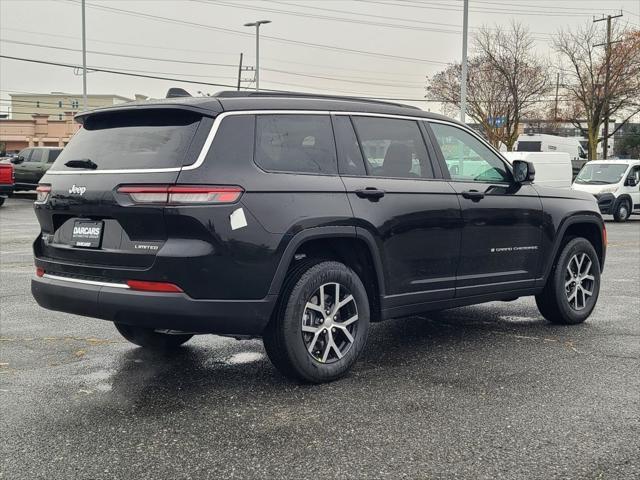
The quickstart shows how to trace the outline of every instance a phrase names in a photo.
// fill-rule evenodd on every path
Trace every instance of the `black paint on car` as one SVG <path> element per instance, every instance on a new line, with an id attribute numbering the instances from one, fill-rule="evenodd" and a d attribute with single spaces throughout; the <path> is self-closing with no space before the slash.
<path id="1" fill-rule="evenodd" d="M 533 165 L 516 161 L 513 167 L 475 132 L 454 120 L 407 106 L 349 98 L 224 92 L 210 98 L 177 98 L 114 106 L 78 115 L 83 126 L 41 181 L 35 209 L 42 231 L 34 243 L 37 273 L 32 282 L 33 297 L 45 308 L 114 321 L 124 338 L 147 348 L 175 348 L 195 334 L 209 333 L 239 337 L 262 337 L 269 357 L 283 374 L 313 383 L 340 378 L 352 365 L 365 345 L 370 322 L 454 307 L 534 295 L 542 314 L 553 323 L 576 324 L 588 318 L 597 300 L 606 247 L 606 231 L 594 197 L 586 193 L 535 186 Z"/>

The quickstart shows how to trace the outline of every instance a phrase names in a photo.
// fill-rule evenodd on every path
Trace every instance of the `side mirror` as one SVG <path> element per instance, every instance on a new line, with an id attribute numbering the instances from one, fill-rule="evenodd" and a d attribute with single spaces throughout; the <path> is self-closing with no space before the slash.
<path id="1" fill-rule="evenodd" d="M 19 157 L 15 157 L 10 160 L 12 164 L 20 164 L 24 162 L 24 157 L 22 156 L 17 156 Z"/>
<path id="2" fill-rule="evenodd" d="M 532 162 L 521 160 L 514 160 L 512 166 L 513 164 L 513 175 L 515 183 L 521 184 L 527 182 L 533 182 L 535 178 L 535 168 Z"/>
<path id="3" fill-rule="evenodd" d="M 639 184 L 635 176 L 630 176 L 632 177 L 628 177 L 626 182 L 627 186 L 634 187 Z"/>

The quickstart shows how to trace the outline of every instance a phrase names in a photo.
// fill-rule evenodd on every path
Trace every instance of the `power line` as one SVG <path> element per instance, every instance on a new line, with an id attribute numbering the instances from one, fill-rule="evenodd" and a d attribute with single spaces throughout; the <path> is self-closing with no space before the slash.
<path id="1" fill-rule="evenodd" d="M 235 85 L 197 81 L 159 76 L 132 73 L 116 70 L 93 67 L 87 67 L 88 69 L 93 71 L 113 74 L 134 77 L 144 78 L 194 84 L 230 88 L 235 88 Z M 32 59 L 21 57 L 10 56 L 2 54 L 0 58 L 31 63 L 49 65 L 70 68 L 82 68 L 78 65 Z"/>
<path id="2" fill-rule="evenodd" d="M 339 77 L 331 77 L 327 76 L 292 72 L 280 69 L 264 68 L 263 70 L 281 74 L 321 79 L 346 83 L 350 83 L 397 88 L 409 88 L 417 86 L 418 82 L 406 82 L 398 83 L 380 82 L 365 80 L 358 80 L 353 78 Z M 35 47 L 66 51 L 80 52 L 82 50 L 52 45 L 48 45 L 10 40 L 0 38 L 0 42 L 32 46 Z M 134 57 L 136 58 L 147 59 L 157 61 L 184 63 L 192 63 L 200 65 L 209 65 L 205 62 L 195 62 L 170 59 L 143 57 Z M 172 73 L 144 70 L 130 70 L 118 67 L 119 71 L 128 71 L 166 75 L 184 75 L 180 73 Z M 186 76 L 204 78 L 217 78 L 234 79 L 237 77 L 229 76 L 218 76 L 190 74 Z M 128 58 L 132 58 L 132 55 L 122 55 L 110 52 L 87 51 L 93 53 Z M 420 88 L 425 84 L 421 81 Z M 236 65 L 228 65 L 236 68 Z"/>
<path id="3" fill-rule="evenodd" d="M 416 8 L 433 10 L 452 11 L 462 12 L 462 9 L 453 4 L 430 2 L 421 2 L 406 0 L 396 3 L 382 1 L 364 0 L 353 0 L 359 2 L 380 4 L 384 5 L 397 7 Z M 501 9 L 497 7 L 481 8 L 478 7 L 474 8 L 470 8 L 470 11 L 482 13 L 522 14 L 527 15 L 556 16 L 591 16 L 591 13 L 561 12 L 553 12 L 547 7 L 545 11 L 537 10 L 515 10 Z"/>
<path id="4" fill-rule="evenodd" d="M 180 78 L 161 76 L 157 76 L 125 72 L 118 70 L 94 67 L 90 66 L 88 69 L 99 72 L 120 75 L 150 79 L 192 84 L 236 89 L 236 85 L 208 82 L 197 81 Z M 1 58 L 31 63 L 70 68 L 80 68 L 78 65 L 56 62 L 4 55 L 0 55 Z M 395 98 L 387 97 L 383 98 L 372 96 L 358 95 L 362 98 L 406 101 L 421 102 L 429 101 L 424 98 Z M 267 92 L 278 93 L 296 93 L 285 90 L 267 89 L 261 89 Z M 308 85 L 304 85 L 305 89 L 310 87 Z M 271 82 L 275 84 L 280 82 Z M 287 83 L 284 85 L 293 85 Z"/>
<path id="5" fill-rule="evenodd" d="M 459 34 L 460 31 L 432 28 L 428 28 L 412 25 L 408 25 L 394 24 L 382 22 L 377 22 L 360 19 L 350 19 L 343 17 L 330 16 L 292 11 L 292 10 L 287 11 L 265 7 L 251 6 L 244 4 L 235 4 L 217 0 L 213 2 L 202 0 L 190 0 L 199 3 L 204 3 L 209 5 L 222 6 L 247 10 L 274 13 L 300 17 L 334 21 L 356 24 L 368 25 L 386 28 L 392 28 L 406 30 L 427 31 L 441 33 Z"/>
<path id="6" fill-rule="evenodd" d="M 338 70 L 350 72 L 369 73 L 378 76 L 389 76 L 406 78 L 405 74 L 398 74 L 367 69 L 350 68 L 333 65 L 321 64 L 288 60 L 272 57 L 262 57 L 272 62 L 293 65 L 301 65 L 322 68 L 324 72 L 328 68 L 334 70 Z M 93 38 L 88 38 L 89 41 L 93 42 L 127 46 L 179 51 L 193 53 L 216 54 L 228 56 L 237 56 L 237 53 L 231 53 L 201 50 L 186 49 L 174 47 L 169 47 L 145 44 L 135 44 L 131 43 L 97 39 Z M 2 27 L 6 30 L 42 36 L 49 38 L 53 37 L 69 39 L 77 42 L 79 36 L 65 35 L 47 32 L 38 32 L 22 29 L 17 29 Z"/>
<path id="7" fill-rule="evenodd" d="M 92 50 L 87 50 L 87 53 L 99 55 L 146 60 L 186 64 L 229 67 L 237 67 L 237 64 L 225 64 L 206 62 L 159 58 L 155 57 L 139 56 L 120 53 L 108 52 Z M 31 46 L 76 52 L 80 52 L 83 50 L 79 49 L 59 46 L 41 44 L 0 38 L 0 42 L 23 45 L 27 46 Z"/>
<path id="8" fill-rule="evenodd" d="M 349 48 L 289 39 L 281 37 L 262 35 L 261 39 L 294 45 L 327 50 L 350 54 L 354 54 L 414 63 L 426 63 L 442 65 L 447 65 L 448 62 L 439 61 L 420 58 L 403 56 Z M 245 37 L 253 37 L 254 36 L 242 31 L 182 20 L 165 17 L 112 7 L 108 7 L 103 5 L 87 4 L 88 7 L 101 10 L 151 19 L 162 22 L 184 25 L 198 28 L 202 28 Z M 63 0 L 70 3 L 77 4 L 77 0 Z"/>

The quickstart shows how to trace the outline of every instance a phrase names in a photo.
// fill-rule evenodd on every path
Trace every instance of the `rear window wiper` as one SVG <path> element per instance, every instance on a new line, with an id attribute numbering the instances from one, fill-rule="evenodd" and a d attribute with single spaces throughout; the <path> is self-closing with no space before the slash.
<path id="1" fill-rule="evenodd" d="M 78 159 L 76 160 L 72 160 L 65 162 L 65 166 L 72 168 L 85 168 L 95 170 L 99 166 L 90 159 Z"/>

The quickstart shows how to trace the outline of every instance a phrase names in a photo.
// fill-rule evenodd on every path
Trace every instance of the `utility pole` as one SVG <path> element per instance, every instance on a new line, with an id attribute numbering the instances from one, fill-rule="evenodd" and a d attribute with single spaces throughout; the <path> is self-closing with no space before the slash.
<path id="1" fill-rule="evenodd" d="M 244 24 L 244 26 L 251 27 L 256 27 L 256 54 L 255 75 L 255 90 L 259 92 L 259 34 L 261 25 L 271 23 L 271 20 L 260 20 L 258 21 Z"/>
<path id="2" fill-rule="evenodd" d="M 83 73 L 83 110 L 86 111 L 88 107 L 87 102 L 87 80 L 86 57 L 86 37 L 85 14 L 85 0 L 82 0 L 81 4 L 82 30 L 82 51 Z"/>
<path id="3" fill-rule="evenodd" d="M 605 60 L 606 64 L 604 89 L 605 113 L 603 135 L 603 159 L 607 160 L 608 154 L 609 120 L 610 114 L 609 88 L 610 78 L 611 45 L 613 43 L 611 39 L 612 29 L 612 19 L 622 17 L 623 15 L 621 11 L 619 14 L 614 16 L 610 15 L 597 19 L 592 20 L 594 23 L 606 20 L 607 22 L 607 38 L 605 43 L 596 45 L 594 46 L 606 46 Z"/>
<path id="4" fill-rule="evenodd" d="M 555 97 L 554 112 L 554 121 L 558 121 L 558 103 L 559 97 L 558 99 L 559 93 L 559 88 L 560 72 L 557 72 L 556 81 Z"/>
<path id="5" fill-rule="evenodd" d="M 240 53 L 239 67 L 238 72 L 237 84 L 237 88 L 238 92 L 240 90 L 241 82 L 242 67 L 243 59 L 243 53 Z"/>
<path id="6" fill-rule="evenodd" d="M 469 0 L 464 0 L 463 21 L 463 35 L 462 58 L 461 87 L 460 121 L 465 124 L 466 104 L 467 78 L 467 71 L 468 67 L 467 62 L 467 50 L 468 28 L 468 6 Z"/>

